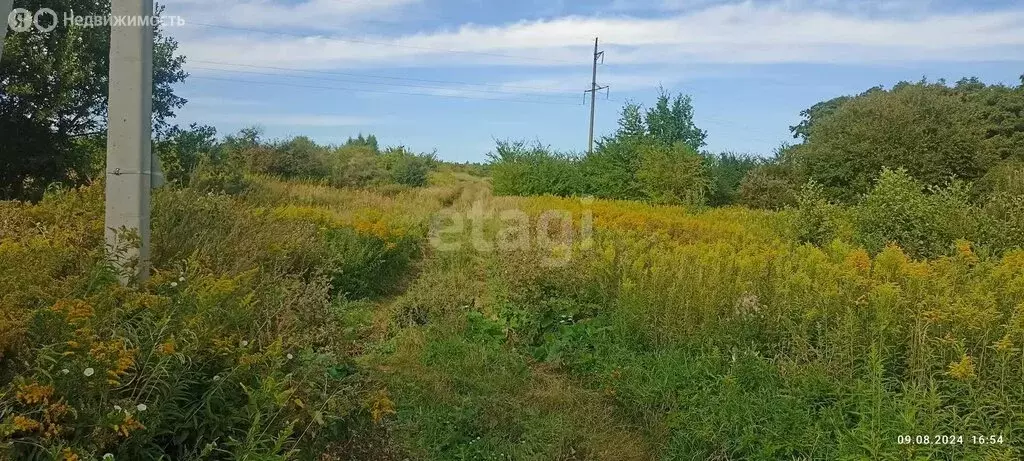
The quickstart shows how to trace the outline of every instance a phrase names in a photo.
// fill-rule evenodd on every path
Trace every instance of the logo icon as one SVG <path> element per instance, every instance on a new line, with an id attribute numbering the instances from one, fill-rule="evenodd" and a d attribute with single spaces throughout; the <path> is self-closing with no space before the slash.
<path id="1" fill-rule="evenodd" d="M 13 32 L 28 32 L 33 24 L 33 14 L 29 10 L 22 8 L 15 8 L 10 13 L 7 22 Z"/>
<path id="2" fill-rule="evenodd" d="M 56 12 L 49 8 L 42 8 L 37 11 L 33 17 L 34 23 L 39 32 L 46 33 L 53 31 L 58 26 L 58 17 Z M 43 22 L 39 19 L 44 16 L 49 16 L 50 20 L 47 22 Z"/>
<path id="3" fill-rule="evenodd" d="M 56 12 L 49 8 L 42 8 L 34 13 L 24 8 L 17 8 L 12 10 L 7 19 L 7 22 L 13 32 L 28 32 L 34 25 L 37 30 L 42 33 L 47 33 L 53 31 L 58 26 L 58 16 Z M 42 19 L 48 16 L 48 21 Z"/>

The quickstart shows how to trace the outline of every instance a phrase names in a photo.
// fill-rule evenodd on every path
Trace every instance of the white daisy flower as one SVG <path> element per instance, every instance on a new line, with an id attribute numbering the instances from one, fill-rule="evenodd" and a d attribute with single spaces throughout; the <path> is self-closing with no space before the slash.
<path id="1" fill-rule="evenodd" d="M 137 405 L 137 411 L 142 412 L 146 411 L 149 408 L 143 403 L 141 403 Z"/>
<path id="2" fill-rule="evenodd" d="M 173 288 L 177 287 L 178 283 L 177 282 L 173 282 L 169 285 Z"/>
<path id="3" fill-rule="evenodd" d="M 84 370 L 83 371 L 83 375 L 87 377 L 88 377 L 92 376 L 95 372 L 95 370 L 91 367 L 89 367 Z"/>
<path id="4" fill-rule="evenodd" d="M 294 358 L 294 356 L 290 353 L 288 353 L 286 357 L 287 357 L 288 360 L 290 360 Z"/>

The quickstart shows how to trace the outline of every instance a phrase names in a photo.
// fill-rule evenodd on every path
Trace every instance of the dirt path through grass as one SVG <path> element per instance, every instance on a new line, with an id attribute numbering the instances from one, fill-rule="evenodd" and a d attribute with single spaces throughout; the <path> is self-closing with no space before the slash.
<path id="1" fill-rule="evenodd" d="M 386 415 L 381 423 L 392 450 L 420 459 L 653 459 L 644 438 L 616 415 L 608 395 L 580 387 L 556 368 L 536 361 L 528 352 L 508 341 L 491 304 L 489 275 L 493 266 L 503 264 L 498 254 L 476 251 L 468 241 L 457 250 L 442 251 L 427 245 L 415 277 L 401 294 L 376 304 L 366 339 L 370 344 L 358 360 L 385 388 L 394 413 Z M 464 183 L 459 197 L 446 209 L 448 215 L 467 215 L 473 207 L 486 209 L 492 205 L 489 186 L 485 181 L 461 178 Z"/>

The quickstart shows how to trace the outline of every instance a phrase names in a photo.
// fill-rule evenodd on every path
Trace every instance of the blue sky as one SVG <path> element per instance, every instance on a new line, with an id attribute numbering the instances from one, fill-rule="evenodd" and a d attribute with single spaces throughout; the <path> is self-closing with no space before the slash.
<path id="1" fill-rule="evenodd" d="M 191 76 L 177 91 L 191 101 L 179 114 L 178 123 L 200 122 L 216 126 L 222 134 L 259 124 L 270 139 L 303 134 L 325 143 L 338 143 L 359 133 L 375 133 L 384 145 L 403 145 L 453 161 L 484 161 L 496 138 L 538 140 L 560 150 L 585 151 L 589 107 L 584 105 L 583 90 L 589 88 L 593 37 L 599 36 L 607 58 L 599 68 L 599 83 L 610 86 L 610 94 L 597 100 L 597 136 L 614 131 L 619 109 L 626 99 L 650 104 L 660 87 L 693 96 L 697 125 L 709 132 L 707 150 L 769 155 L 780 143 L 791 140 L 788 127 L 799 121 L 799 111 L 819 101 L 901 81 L 976 76 L 989 83 L 1017 84 L 1024 71 L 1024 5 L 1010 0 L 633 0 L 286 0 L 165 0 L 166 14 L 181 16 L 186 25 L 166 30 L 179 41 Z"/>

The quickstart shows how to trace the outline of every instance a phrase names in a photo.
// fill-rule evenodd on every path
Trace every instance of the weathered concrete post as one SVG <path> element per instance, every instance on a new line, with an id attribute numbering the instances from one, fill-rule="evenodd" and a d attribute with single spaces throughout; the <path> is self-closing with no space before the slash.
<path id="1" fill-rule="evenodd" d="M 13 8 L 13 0 L 0 0 L 0 59 L 2 59 L 5 38 L 8 28 L 8 19 Z"/>
<path id="2" fill-rule="evenodd" d="M 115 254 L 117 262 L 123 270 L 122 282 L 127 283 L 133 275 L 144 281 L 149 273 L 150 233 L 150 202 L 152 159 L 152 103 L 154 30 L 149 20 L 153 15 L 153 0 L 112 0 L 112 18 L 130 18 L 120 24 L 116 20 L 111 22 L 106 183 L 105 235 L 108 248 L 116 250 L 124 248 L 125 244 L 121 230 L 136 231 L 139 240 L 123 254 Z M 131 269 L 128 264 L 135 261 L 138 265 Z"/>

